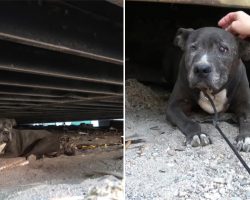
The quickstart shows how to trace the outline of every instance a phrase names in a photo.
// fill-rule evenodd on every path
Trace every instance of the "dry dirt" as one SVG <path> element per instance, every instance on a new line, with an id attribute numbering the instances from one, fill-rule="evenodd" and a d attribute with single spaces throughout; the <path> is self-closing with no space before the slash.
<path id="1" fill-rule="evenodd" d="M 158 93 L 155 89 L 149 92 L 150 88 L 138 83 L 138 87 L 134 86 L 137 90 L 137 98 L 132 100 L 141 104 L 135 107 L 141 109 L 135 109 L 131 113 L 131 108 L 126 108 L 126 123 L 125 127 L 126 135 L 126 140 L 137 140 L 138 143 L 129 145 L 125 153 L 126 191 L 126 199 L 135 200 L 205 200 L 209 199 L 214 200 L 243 200 L 250 199 L 250 179 L 249 175 L 220 135 L 211 123 L 202 123 L 202 129 L 210 135 L 213 143 L 209 146 L 196 148 L 186 147 L 183 143 L 185 139 L 183 135 L 177 128 L 170 125 L 165 119 L 165 108 L 167 103 L 159 103 L 151 109 L 148 106 L 153 97 L 147 98 L 150 93 L 159 94 L 157 99 L 162 98 L 162 92 Z M 233 124 L 226 122 L 221 122 L 220 126 L 232 143 L 239 132 L 237 124 Z M 250 166 L 250 154 L 241 152 L 243 158 Z M 135 93 L 126 90 L 126 95 Z M 204 121 L 200 116 L 194 118 Z M 141 99 L 145 101 L 150 101 L 144 103 Z M 139 96 L 145 94 L 144 97 Z M 129 101 L 128 97 L 125 101 Z M 157 101 L 153 98 L 156 103 Z"/>
<path id="2" fill-rule="evenodd" d="M 123 186 L 122 188 L 123 163 L 122 158 L 123 154 L 122 145 L 106 146 L 103 145 L 97 148 L 82 151 L 78 151 L 76 156 L 67 156 L 63 155 L 53 158 L 45 158 L 42 160 L 28 162 L 23 158 L 0 159 L 0 199 L 13 200 L 40 200 L 38 199 L 45 200 L 49 199 L 54 200 L 59 200 L 68 199 L 66 200 L 94 199 L 102 186 L 105 186 L 105 190 L 115 191 L 115 196 L 118 196 L 122 194 Z M 121 135 L 92 135 L 86 136 L 86 143 L 99 144 L 116 143 L 120 143 Z M 111 195 L 106 192 L 101 191 L 102 195 Z"/>

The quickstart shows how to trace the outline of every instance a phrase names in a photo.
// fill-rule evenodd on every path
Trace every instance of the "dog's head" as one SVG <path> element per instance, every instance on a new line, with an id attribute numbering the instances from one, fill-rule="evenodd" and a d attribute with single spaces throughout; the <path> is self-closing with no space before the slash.
<path id="1" fill-rule="evenodd" d="M 229 80 L 229 76 L 233 71 L 234 66 L 238 67 L 236 64 L 241 58 L 244 60 L 250 60 L 250 44 L 247 42 L 237 38 L 230 33 L 222 29 L 213 27 L 206 27 L 195 30 L 191 29 L 186 29 L 182 28 L 178 29 L 174 42 L 178 46 L 184 51 L 184 58 L 185 66 L 188 72 L 187 77 L 189 84 L 190 88 L 208 89 L 215 92 L 224 86 Z"/>
<path id="2" fill-rule="evenodd" d="M 0 119 L 0 144 L 5 143 L 7 143 L 12 140 L 12 130 L 15 125 L 16 125 L 16 121 L 13 119 Z"/>

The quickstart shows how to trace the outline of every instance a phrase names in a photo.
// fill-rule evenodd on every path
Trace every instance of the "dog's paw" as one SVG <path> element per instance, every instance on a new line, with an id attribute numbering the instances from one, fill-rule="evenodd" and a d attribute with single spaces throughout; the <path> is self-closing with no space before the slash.
<path id="1" fill-rule="evenodd" d="M 244 137 L 246 138 L 242 137 L 240 137 L 237 139 L 237 143 L 236 146 L 238 150 L 238 151 L 249 152 L 250 152 L 250 137 Z"/>
<path id="2" fill-rule="evenodd" d="M 199 135 L 195 135 L 193 136 L 188 140 L 186 142 L 187 145 L 191 145 L 192 147 L 205 146 L 211 144 L 211 140 L 210 140 L 209 136 L 203 133 Z"/>

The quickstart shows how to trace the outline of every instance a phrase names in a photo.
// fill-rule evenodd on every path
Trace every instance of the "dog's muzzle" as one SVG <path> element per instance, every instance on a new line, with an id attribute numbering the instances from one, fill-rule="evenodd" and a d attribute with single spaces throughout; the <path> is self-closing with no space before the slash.
<path id="1" fill-rule="evenodd" d="M 208 77 L 208 76 L 212 71 L 212 67 L 208 64 L 197 64 L 194 66 L 194 70 L 193 72 L 195 75 L 196 76 L 199 78 L 204 78 Z"/>

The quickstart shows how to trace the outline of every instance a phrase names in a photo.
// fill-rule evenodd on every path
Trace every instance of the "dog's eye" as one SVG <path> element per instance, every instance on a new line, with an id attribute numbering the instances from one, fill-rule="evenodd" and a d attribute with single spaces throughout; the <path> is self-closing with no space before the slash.
<path id="1" fill-rule="evenodd" d="M 191 50 L 197 50 L 197 46 L 194 44 L 193 43 L 190 47 Z"/>
<path id="2" fill-rule="evenodd" d="M 226 47 L 220 46 L 219 49 L 220 52 L 224 53 L 228 51 L 228 48 Z"/>

